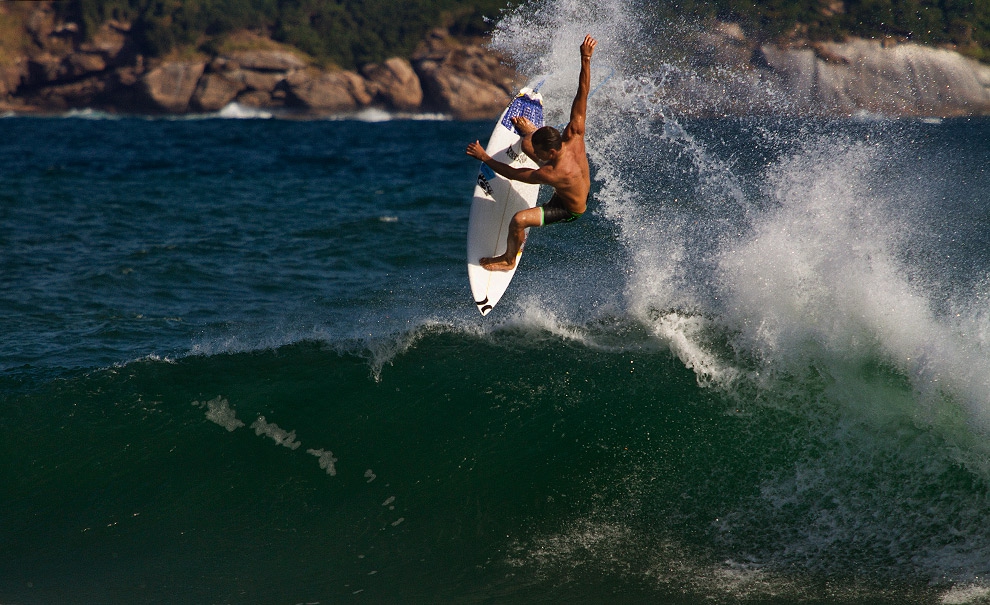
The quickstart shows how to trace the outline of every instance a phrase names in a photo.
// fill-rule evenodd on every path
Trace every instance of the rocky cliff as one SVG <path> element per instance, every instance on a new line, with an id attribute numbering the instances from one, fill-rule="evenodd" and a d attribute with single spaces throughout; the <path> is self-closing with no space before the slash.
<path id="1" fill-rule="evenodd" d="M 454 39 L 439 29 L 431 33 L 411 57 L 393 57 L 380 64 L 364 65 L 360 71 L 319 68 L 296 50 L 242 31 L 232 50 L 221 50 L 212 56 L 199 55 L 150 59 L 139 54 L 128 23 L 115 21 L 105 22 L 90 40 L 83 40 L 78 24 L 58 22 L 49 2 L 32 3 L 0 3 L 0 20 L 6 20 L 6 30 L 21 26 L 27 34 L 18 48 L 0 48 L 0 110 L 23 112 L 55 112 L 75 108 L 96 108 L 116 112 L 164 114 L 217 111 L 231 102 L 303 116 L 352 112 L 371 106 L 402 112 L 437 111 L 462 119 L 488 118 L 499 113 L 521 82 L 517 74 L 501 58 L 484 49 L 483 40 L 467 41 Z"/>
<path id="2" fill-rule="evenodd" d="M 804 49 L 781 49 L 767 44 L 759 48 L 757 58 L 778 76 L 783 86 L 791 92 L 791 97 L 797 109 L 823 110 L 829 113 L 845 114 L 863 111 L 892 115 L 931 116 L 954 116 L 980 114 L 990 114 L 990 67 L 948 50 L 925 47 L 910 43 L 884 45 L 882 41 L 855 39 L 840 43 L 832 42 L 819 43 Z"/>
<path id="3" fill-rule="evenodd" d="M 320 68 L 294 49 L 243 31 L 234 43 L 209 55 L 201 53 L 151 59 L 141 55 L 128 22 L 108 21 L 86 41 L 77 24 L 58 22 L 50 2 L 14 3 L 0 3 L 0 32 L 23 31 L 20 43 L 0 40 L 0 110 L 23 112 L 57 112 L 75 108 L 96 108 L 115 112 L 173 114 L 216 111 L 231 103 L 303 116 L 352 112 L 371 106 L 402 112 L 441 112 L 459 119 L 482 119 L 496 116 L 524 79 L 479 40 L 468 42 L 455 39 L 440 30 L 432 32 L 411 57 L 396 57 L 354 71 Z M 698 115 L 742 114 L 767 111 L 833 115 L 868 111 L 894 115 L 939 116 L 990 114 L 990 68 L 949 50 L 874 40 L 817 43 L 797 42 L 784 46 L 758 42 L 746 37 L 737 25 L 722 24 L 691 36 L 682 48 L 688 50 L 684 71 L 673 70 L 663 78 L 664 103 L 674 111 Z"/>
<path id="4" fill-rule="evenodd" d="M 675 110 L 686 114 L 707 115 L 741 114 L 767 112 L 800 115 L 847 115 L 866 112 L 895 116 L 954 116 L 990 114 L 990 67 L 948 49 L 929 47 L 891 39 L 876 40 L 850 39 L 839 42 L 793 41 L 787 44 L 766 43 L 747 37 L 737 24 L 720 24 L 700 34 L 694 33 L 681 47 L 687 49 L 685 60 L 664 75 L 664 101 Z"/>

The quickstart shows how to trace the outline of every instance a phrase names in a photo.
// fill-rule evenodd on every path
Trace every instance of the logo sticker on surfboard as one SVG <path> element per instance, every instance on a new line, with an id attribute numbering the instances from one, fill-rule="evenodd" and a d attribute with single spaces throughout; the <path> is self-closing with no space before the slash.
<path id="1" fill-rule="evenodd" d="M 496 174 L 490 167 L 483 163 L 480 165 L 480 173 L 478 177 L 478 184 L 489 197 L 493 197 L 493 190 L 490 183 L 496 176 Z"/>

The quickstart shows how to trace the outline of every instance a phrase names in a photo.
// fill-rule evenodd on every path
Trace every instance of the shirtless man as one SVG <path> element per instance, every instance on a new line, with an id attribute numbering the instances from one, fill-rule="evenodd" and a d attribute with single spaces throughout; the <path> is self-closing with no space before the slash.
<path id="1" fill-rule="evenodd" d="M 497 173 L 509 179 L 534 184 L 545 184 L 553 187 L 554 193 L 550 200 L 542 206 L 519 211 L 510 222 L 506 251 L 502 256 L 481 258 L 480 265 L 489 271 L 508 271 L 515 266 L 517 255 L 525 240 L 525 229 L 560 222 L 570 222 L 580 217 L 586 210 L 590 184 L 589 167 L 584 140 L 587 103 L 590 85 L 590 62 L 597 41 L 587 34 L 580 48 L 581 66 L 577 93 L 572 105 L 569 122 L 562 133 L 547 125 L 537 130 L 533 123 L 524 117 L 513 118 L 512 123 L 522 137 L 522 150 L 540 165 L 539 169 L 515 168 L 495 160 L 487 154 L 478 141 L 471 143 L 466 150 L 467 154 L 482 161 Z"/>

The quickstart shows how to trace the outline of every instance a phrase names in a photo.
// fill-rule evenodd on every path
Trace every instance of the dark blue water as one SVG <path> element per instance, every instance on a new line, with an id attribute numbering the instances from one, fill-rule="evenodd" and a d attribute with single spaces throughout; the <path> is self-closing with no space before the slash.
<path id="1" fill-rule="evenodd" d="M 990 121 L 762 118 L 690 120 L 654 113 L 640 89 L 617 76 L 592 99 L 588 141 L 595 180 L 590 212 L 577 222 L 533 231 L 510 291 L 486 319 L 477 314 L 467 282 L 464 253 L 469 201 L 477 166 L 463 154 L 468 141 L 486 138 L 492 124 L 439 121 L 9 118 L 0 120 L 0 603 L 287 603 L 312 602 L 976 603 L 990 595 L 990 457 L 990 218 Z M 549 111 L 565 112 L 571 83 L 545 87 Z"/>

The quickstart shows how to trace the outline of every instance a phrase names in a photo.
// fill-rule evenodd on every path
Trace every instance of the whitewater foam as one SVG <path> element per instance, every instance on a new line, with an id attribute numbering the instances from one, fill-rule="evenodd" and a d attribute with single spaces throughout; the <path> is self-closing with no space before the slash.
<path id="1" fill-rule="evenodd" d="M 725 516 L 728 528 L 753 530 L 754 517 L 788 529 L 765 554 L 767 564 L 799 564 L 831 574 L 835 559 L 855 568 L 861 539 L 869 535 L 876 568 L 921 570 L 935 581 L 969 582 L 986 571 L 985 530 L 968 510 L 983 500 L 967 493 L 931 504 L 924 490 L 957 472 L 980 481 L 990 477 L 990 324 L 984 295 L 957 296 L 933 270 L 917 264 L 916 248 L 931 246 L 925 232 L 936 191 L 927 191 L 899 134 L 911 125 L 872 114 L 857 114 L 835 129 L 826 124 L 793 128 L 771 114 L 788 115 L 794 104 L 772 89 L 760 101 L 772 116 L 734 125 L 756 148 L 726 145 L 727 125 L 689 119 L 695 99 L 718 89 L 720 74 L 665 55 L 666 47 L 633 55 L 621 48 L 645 46 L 656 37 L 649 19 L 631 20 L 632 4 L 620 1 L 557 0 L 526 5 L 499 23 L 492 43 L 541 80 L 551 121 L 565 115 L 577 77 L 576 46 L 586 31 L 602 40 L 595 58 L 616 74 L 589 103 L 588 148 L 596 179 L 593 212 L 615 225 L 628 256 L 621 315 L 640 323 L 696 375 L 699 383 L 738 396 L 742 404 L 764 405 L 800 418 L 795 440 L 813 440 L 791 467 L 766 473 L 758 500 Z M 588 536 L 627 537 L 622 528 L 599 526 L 553 537 L 529 550 L 530 561 L 572 560 L 591 547 L 607 561 L 610 550 Z M 694 573 L 737 594 L 787 593 L 787 581 L 758 566 L 726 565 Z M 521 321 L 592 347 L 591 320 L 562 320 L 535 299 L 525 301 Z M 968 544 L 948 544 L 943 532 L 949 528 L 971 538 Z M 929 510 L 914 510 L 913 501 L 930 503 Z M 970 598 L 963 590 L 946 598 Z M 874 484 L 878 497 L 863 490 Z"/>
<path id="2" fill-rule="evenodd" d="M 667 593 L 713 601 L 743 602 L 781 599 L 799 601 L 821 598 L 820 587 L 797 575 L 789 575 L 775 571 L 754 560 L 712 560 L 710 556 L 674 538 L 653 536 L 647 541 L 626 524 L 612 520 L 582 518 L 572 521 L 569 528 L 559 533 L 536 536 L 530 540 L 513 542 L 506 563 L 512 567 L 534 569 L 538 575 L 553 577 L 566 582 L 579 582 L 582 576 L 601 574 L 624 579 L 628 586 L 651 585 Z M 875 594 L 874 589 L 850 585 L 830 587 L 830 597 L 853 602 L 862 597 L 869 598 Z"/>
<path id="3" fill-rule="evenodd" d="M 277 424 L 268 422 L 264 416 L 259 416 L 250 426 L 258 436 L 265 436 L 271 439 L 277 444 L 285 447 L 291 450 L 296 450 L 301 446 L 301 442 L 297 440 L 295 431 L 287 431 L 280 428 Z M 324 464 L 321 461 L 321 468 L 325 468 Z"/>
<path id="4" fill-rule="evenodd" d="M 86 108 L 82 109 L 73 109 L 64 113 L 62 117 L 67 118 L 71 118 L 93 120 L 117 120 L 122 119 L 120 115 L 94 109 L 90 108 Z"/>
<path id="5" fill-rule="evenodd" d="M 990 353 L 974 334 L 986 333 L 986 322 L 960 312 L 956 319 L 938 315 L 933 301 L 945 294 L 925 288 L 902 259 L 915 242 L 923 199 L 891 199 L 898 189 L 883 183 L 883 170 L 898 158 L 896 150 L 866 134 L 862 140 L 797 132 L 797 142 L 778 133 L 779 127 L 751 129 L 766 144 L 764 169 L 750 175 L 735 171 L 737 159 L 723 157 L 695 133 L 700 124 L 685 119 L 671 79 L 698 81 L 703 88 L 719 77 L 673 57 L 647 53 L 631 56 L 625 49 L 653 36 L 651 18 L 634 19 L 632 4 L 613 0 L 559 0 L 527 5 L 498 23 L 492 45 L 512 56 L 526 73 L 547 74 L 543 89 L 550 115 L 565 115 L 577 76 L 576 46 L 586 31 L 602 39 L 594 59 L 615 69 L 616 75 L 589 104 L 588 145 L 597 180 L 594 211 L 617 225 L 629 256 L 625 297 L 628 313 L 652 328 L 705 384 L 729 386 L 740 376 L 734 364 L 701 338 L 702 329 L 685 330 L 682 320 L 657 322 L 657 309 L 673 309 L 676 317 L 704 317 L 732 343 L 733 354 L 761 364 L 761 376 L 798 371 L 808 363 L 828 365 L 840 358 L 873 359 L 878 355 L 909 377 L 920 399 L 916 413 L 934 417 L 947 398 L 961 400 L 982 432 L 990 429 Z M 870 128 L 895 132 L 897 122 L 861 114 L 854 118 Z M 767 108 L 787 114 L 791 101 L 774 92 L 767 97 Z M 691 24 L 674 24 L 671 37 L 693 30 Z"/>
<path id="6" fill-rule="evenodd" d="M 204 402 L 196 401 L 192 402 L 193 406 L 206 409 L 206 418 L 229 432 L 233 432 L 247 425 L 237 418 L 235 409 L 231 406 L 229 400 L 221 395 L 211 400 Z M 266 420 L 265 416 L 258 416 L 249 427 L 258 437 L 264 437 L 271 440 L 276 444 L 294 451 L 300 448 L 302 444 L 297 438 L 295 430 L 288 431 L 281 428 L 276 424 Z M 332 477 L 337 475 L 336 463 L 340 460 L 334 456 L 332 451 L 321 448 L 309 448 L 304 452 L 317 458 L 319 467 Z M 375 477 L 371 473 L 372 479 L 367 480 L 369 484 Z M 365 473 L 365 477 L 369 476 L 370 470 Z"/>
<path id="7" fill-rule="evenodd" d="M 963 605 L 981 603 L 986 603 L 990 597 L 990 588 L 975 585 L 952 588 L 941 596 L 940 601 L 943 605 Z"/>
<path id="8" fill-rule="evenodd" d="M 274 117 L 273 113 L 269 111 L 243 105 L 236 102 L 231 102 L 214 115 L 217 117 L 228 119 L 270 119 Z"/>
<path id="9" fill-rule="evenodd" d="M 307 449 L 306 453 L 310 454 L 318 458 L 320 468 L 325 469 L 327 474 L 331 476 L 337 476 L 336 463 L 339 460 L 334 456 L 332 451 L 326 451 L 322 449 Z"/>
<path id="10" fill-rule="evenodd" d="M 222 427 L 230 433 L 246 425 L 236 417 L 236 412 L 231 408 L 227 399 L 219 396 L 211 400 L 205 402 L 195 401 L 191 405 L 202 408 L 206 408 L 206 418 L 212 422 Z"/>

